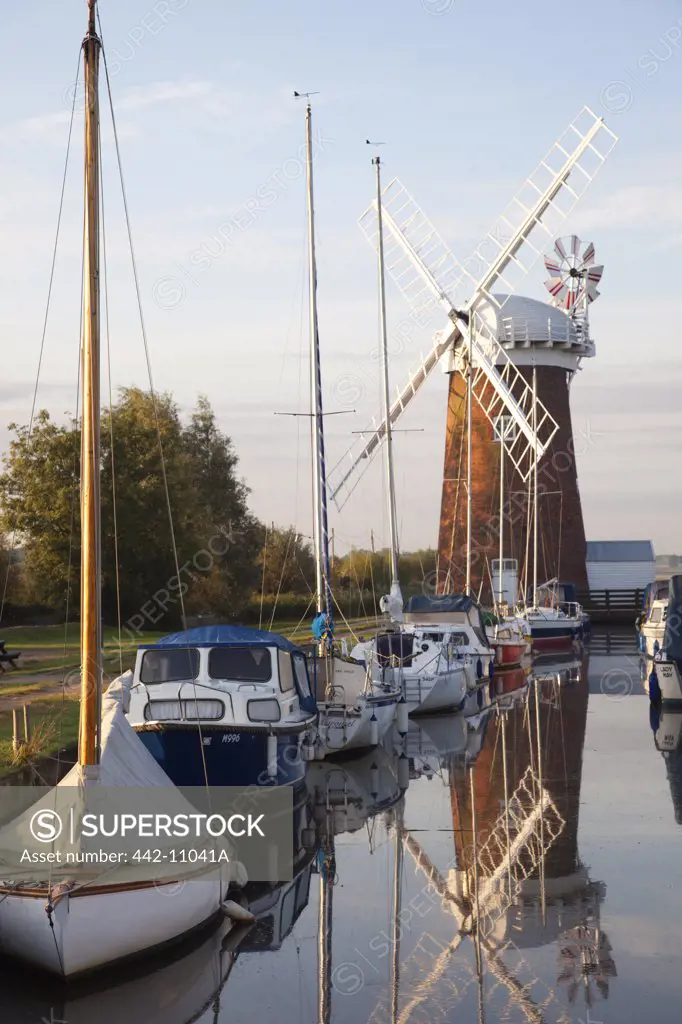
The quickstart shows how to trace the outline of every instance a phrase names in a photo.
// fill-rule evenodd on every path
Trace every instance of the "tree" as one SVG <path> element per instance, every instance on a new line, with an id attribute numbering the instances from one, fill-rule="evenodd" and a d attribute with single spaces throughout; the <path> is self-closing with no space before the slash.
<path id="1" fill-rule="evenodd" d="M 279 593 L 289 593 L 309 595 L 315 592 L 315 566 L 311 543 L 296 532 L 293 526 L 284 529 L 273 526 L 266 528 L 261 526 L 262 545 L 257 560 L 260 575 L 259 580 L 264 595 L 275 595 Z"/>
<path id="2" fill-rule="evenodd" d="M 237 476 L 238 459 L 231 439 L 218 429 L 214 412 L 205 396 L 200 396 L 188 426 L 183 433 L 183 444 L 189 460 L 192 486 L 198 498 L 199 508 L 194 525 L 199 539 L 203 539 L 203 548 L 214 557 L 210 570 L 202 575 L 198 586 L 193 587 L 188 596 L 188 609 L 194 612 L 209 610 L 220 613 L 224 617 L 235 617 L 258 581 L 258 570 L 255 564 L 261 542 L 262 527 L 248 509 L 249 490 L 244 481 Z"/>
<path id="3" fill-rule="evenodd" d="M 177 407 L 170 394 L 156 395 L 133 388 L 121 390 L 118 401 L 103 414 L 101 436 L 102 558 L 102 601 L 105 620 L 116 621 L 116 550 L 122 619 L 135 619 L 135 628 L 160 624 L 171 627 L 180 623 L 180 596 L 184 594 L 186 609 L 233 617 L 248 596 L 256 578 L 254 561 L 258 548 L 258 525 L 247 509 L 248 488 L 236 476 L 237 458 L 230 440 L 218 430 L 209 402 L 202 398 L 187 428 L 181 423 Z M 70 581 L 72 609 L 78 607 L 80 429 L 75 421 L 58 426 L 44 410 L 36 417 L 30 437 L 27 427 L 11 426 L 15 432 L 0 481 L 0 528 L 8 534 L 16 530 L 26 553 L 25 566 L 33 600 L 63 608 Z"/>

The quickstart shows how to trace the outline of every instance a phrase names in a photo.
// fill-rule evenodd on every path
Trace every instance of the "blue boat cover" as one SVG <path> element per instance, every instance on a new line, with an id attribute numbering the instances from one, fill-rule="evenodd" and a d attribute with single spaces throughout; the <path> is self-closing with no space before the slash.
<path id="1" fill-rule="evenodd" d="M 669 585 L 668 608 L 663 647 L 668 657 L 682 665 L 682 575 L 675 575 L 670 578 Z"/>
<path id="2" fill-rule="evenodd" d="M 301 650 L 288 639 L 276 633 L 239 625 L 212 625 L 192 628 L 167 635 L 152 645 L 141 645 L 142 647 L 153 646 L 158 648 L 169 647 L 244 646 L 273 646 L 288 652 Z"/>

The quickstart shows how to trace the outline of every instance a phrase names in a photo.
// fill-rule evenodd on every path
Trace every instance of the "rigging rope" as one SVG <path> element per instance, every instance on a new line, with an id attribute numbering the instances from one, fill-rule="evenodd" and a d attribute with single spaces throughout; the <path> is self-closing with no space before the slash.
<path id="1" fill-rule="evenodd" d="M 153 379 L 151 360 L 141 295 L 141 291 L 133 241 L 131 223 L 121 158 L 120 147 L 111 89 L 111 84 L 103 38 L 99 9 L 97 15 L 102 48 L 102 54 L 115 150 L 120 183 L 137 305 L 153 410 L 160 461 L 163 486 L 169 525 L 173 558 L 176 576 L 180 579 L 180 567 L 166 465 L 162 439 L 157 397 Z M 210 805 L 210 793 L 201 719 L 197 718 L 196 723 L 205 783 Z M 180 587 L 178 592 L 183 632 L 188 630 L 184 595 Z M 196 679 L 193 679 L 194 696 L 197 701 Z"/>
<path id="2" fill-rule="evenodd" d="M 74 119 L 76 97 L 80 75 L 80 69 L 81 47 L 79 47 L 76 73 L 70 117 L 64 168 L 61 187 L 58 215 L 53 248 L 47 295 L 33 396 L 27 438 L 28 442 L 31 438 L 40 379 L 51 301 L 64 201 Z M 10 573 L 15 547 L 17 530 L 15 525 L 12 532 L 2 596 L 0 603 L 0 623 L 4 613 Z"/>
<path id="3" fill-rule="evenodd" d="M 109 325 L 109 284 L 108 263 L 106 263 L 106 237 L 104 211 L 104 181 L 102 173 L 101 144 L 101 133 L 99 139 L 99 184 L 101 203 L 101 225 L 102 275 L 104 290 L 104 332 L 106 336 L 106 369 L 109 381 L 109 433 L 112 452 L 112 506 L 114 522 L 114 556 L 116 587 L 116 621 L 119 643 L 119 675 L 123 676 L 123 655 L 121 635 L 121 578 L 119 566 L 119 525 L 116 507 L 116 458 L 114 452 L 114 400 L 112 394 L 112 349 Z"/>

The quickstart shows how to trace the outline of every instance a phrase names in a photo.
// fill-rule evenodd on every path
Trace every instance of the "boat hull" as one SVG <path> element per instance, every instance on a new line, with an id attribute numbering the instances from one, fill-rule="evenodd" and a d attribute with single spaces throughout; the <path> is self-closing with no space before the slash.
<path id="1" fill-rule="evenodd" d="M 398 698 L 396 693 L 391 693 L 384 696 L 372 696 L 361 702 L 359 706 L 350 708 L 337 704 L 320 704 L 320 719 L 318 727 L 322 757 L 333 756 L 349 751 L 355 752 L 372 748 L 387 734 L 394 720 Z M 376 726 L 372 721 L 373 715 L 376 720 Z"/>
<path id="2" fill-rule="evenodd" d="M 651 700 L 657 703 L 668 705 L 682 706 L 682 672 L 678 663 L 674 661 L 663 661 L 647 659 L 646 664 L 646 676 L 644 680 L 644 686 Z M 656 675 L 657 691 L 652 692 L 651 674 L 654 670 Z"/>
<path id="3" fill-rule="evenodd" d="M 66 895 L 56 903 L 52 916 L 53 932 L 45 909 L 47 893 L 0 895 L 0 948 L 3 953 L 16 957 L 42 970 L 64 978 L 72 978 L 133 957 L 146 955 L 188 935 L 218 915 L 223 884 L 216 878 L 176 883 L 111 888 L 105 891 L 80 890 L 77 894 Z"/>
<path id="4" fill-rule="evenodd" d="M 237 727 L 217 727 L 203 722 L 200 733 L 196 725 L 189 726 L 170 723 L 161 723 L 150 726 L 136 728 L 137 735 L 149 752 L 175 785 L 186 787 L 209 785 L 213 786 L 292 785 L 302 782 L 305 772 L 305 762 L 301 754 L 301 744 L 308 727 L 277 731 L 276 775 L 269 776 L 268 733 L 266 729 L 256 730 Z"/>
<path id="5" fill-rule="evenodd" d="M 463 666 L 457 666 L 455 670 L 443 672 L 433 676 L 427 676 L 411 681 L 407 675 L 404 679 L 405 695 L 409 714 L 417 715 L 459 710 L 466 696 L 466 681 L 465 670 Z"/>
<path id="6" fill-rule="evenodd" d="M 495 644 L 495 664 L 496 668 L 503 668 L 516 667 L 520 666 L 523 658 L 527 650 L 527 646 L 525 642 L 514 643 L 501 641 Z"/>

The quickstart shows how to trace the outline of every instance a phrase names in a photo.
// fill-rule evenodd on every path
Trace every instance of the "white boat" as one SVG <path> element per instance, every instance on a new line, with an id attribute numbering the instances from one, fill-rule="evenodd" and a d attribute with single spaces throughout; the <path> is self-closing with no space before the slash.
<path id="1" fill-rule="evenodd" d="M 653 704 L 682 705 L 682 575 L 674 575 L 669 579 L 667 607 L 665 614 L 665 628 L 661 644 L 654 656 L 646 658 L 645 675 L 645 687 Z"/>
<path id="2" fill-rule="evenodd" d="M 302 750 L 317 719 L 317 709 L 308 674 L 308 662 L 304 652 L 284 637 L 270 632 L 241 626 L 223 625 L 190 629 L 166 636 L 154 644 L 139 646 L 132 682 L 127 717 L 143 743 L 176 786 L 244 786 L 260 784 L 292 785 L 302 782 L 306 766 Z"/>
<path id="3" fill-rule="evenodd" d="M 69 883 L 49 882 L 24 885 L 7 880 L 0 882 L 0 951 L 50 973 L 71 978 L 130 957 L 150 953 L 184 937 L 219 916 L 232 873 L 188 873 L 164 880 L 164 872 L 152 864 L 147 868 L 125 865 L 96 867 L 87 882 Z M 125 811 L 131 787 L 158 787 L 158 810 L 172 814 L 191 813 L 196 810 L 183 798 L 138 739 L 126 720 L 115 686 L 103 698 L 101 754 L 97 765 L 76 764 L 58 786 L 20 816 L 0 829 L 0 858 L 10 863 L 10 855 L 31 846 L 31 822 L 39 811 L 66 804 L 81 815 L 87 788 L 106 785 L 109 802 L 114 789 L 121 791 L 120 806 L 108 808 L 112 813 Z M 68 845 L 66 836 L 62 845 L 50 844 L 48 851 L 63 856 L 82 847 Z M 162 836 L 155 843 L 163 853 L 177 845 L 177 841 Z"/>
<path id="4" fill-rule="evenodd" d="M 669 598 L 669 580 L 658 580 L 648 586 L 645 600 L 644 609 L 638 623 L 640 652 L 649 657 L 654 657 L 663 645 Z"/>
<path id="5" fill-rule="evenodd" d="M 368 668 L 353 659 L 334 654 L 317 659 L 318 722 L 311 733 L 315 759 L 337 755 L 346 751 L 362 751 L 377 746 L 389 732 L 395 720 L 400 691 L 391 680 L 375 680 Z"/>
<path id="6" fill-rule="evenodd" d="M 106 785 L 107 812 L 126 811 L 126 787 L 155 787 L 160 810 L 193 810 L 148 753 L 127 722 L 116 688 L 102 699 L 100 437 L 100 356 L 99 163 L 100 157 L 98 83 L 101 42 L 96 31 L 96 0 L 88 0 L 88 28 L 83 44 L 85 115 L 85 197 L 83 287 L 84 302 L 81 356 L 82 450 L 80 465 L 80 634 L 81 695 L 79 761 L 53 790 L 0 828 L 0 863 L 24 865 L 23 852 L 41 848 L 34 825 L 38 813 L 51 815 L 53 840 L 44 852 L 78 854 L 88 843 L 74 831 L 75 843 L 63 822 L 55 826 L 55 802 L 69 810 L 72 822 L 79 821 L 87 800 Z M 34 878 L 45 872 L 44 880 L 31 882 L 6 879 L 0 882 L 0 944 L 4 952 L 66 979 L 138 955 L 180 939 L 219 915 L 229 879 L 221 873 L 179 870 L 172 880 L 159 865 L 90 864 L 72 882 L 65 873 L 67 860 L 61 866 L 40 863 Z M 161 852 L 167 851 L 178 842 L 162 835 L 156 839 Z M 24 880 L 31 877 L 27 867 Z"/>
<path id="7" fill-rule="evenodd" d="M 565 600 L 568 584 L 561 584 L 556 580 L 551 580 L 535 588 L 535 603 L 523 613 L 530 626 L 533 650 L 539 652 L 564 651 L 581 642 L 585 631 L 585 618 L 582 607 L 576 600 Z"/>

